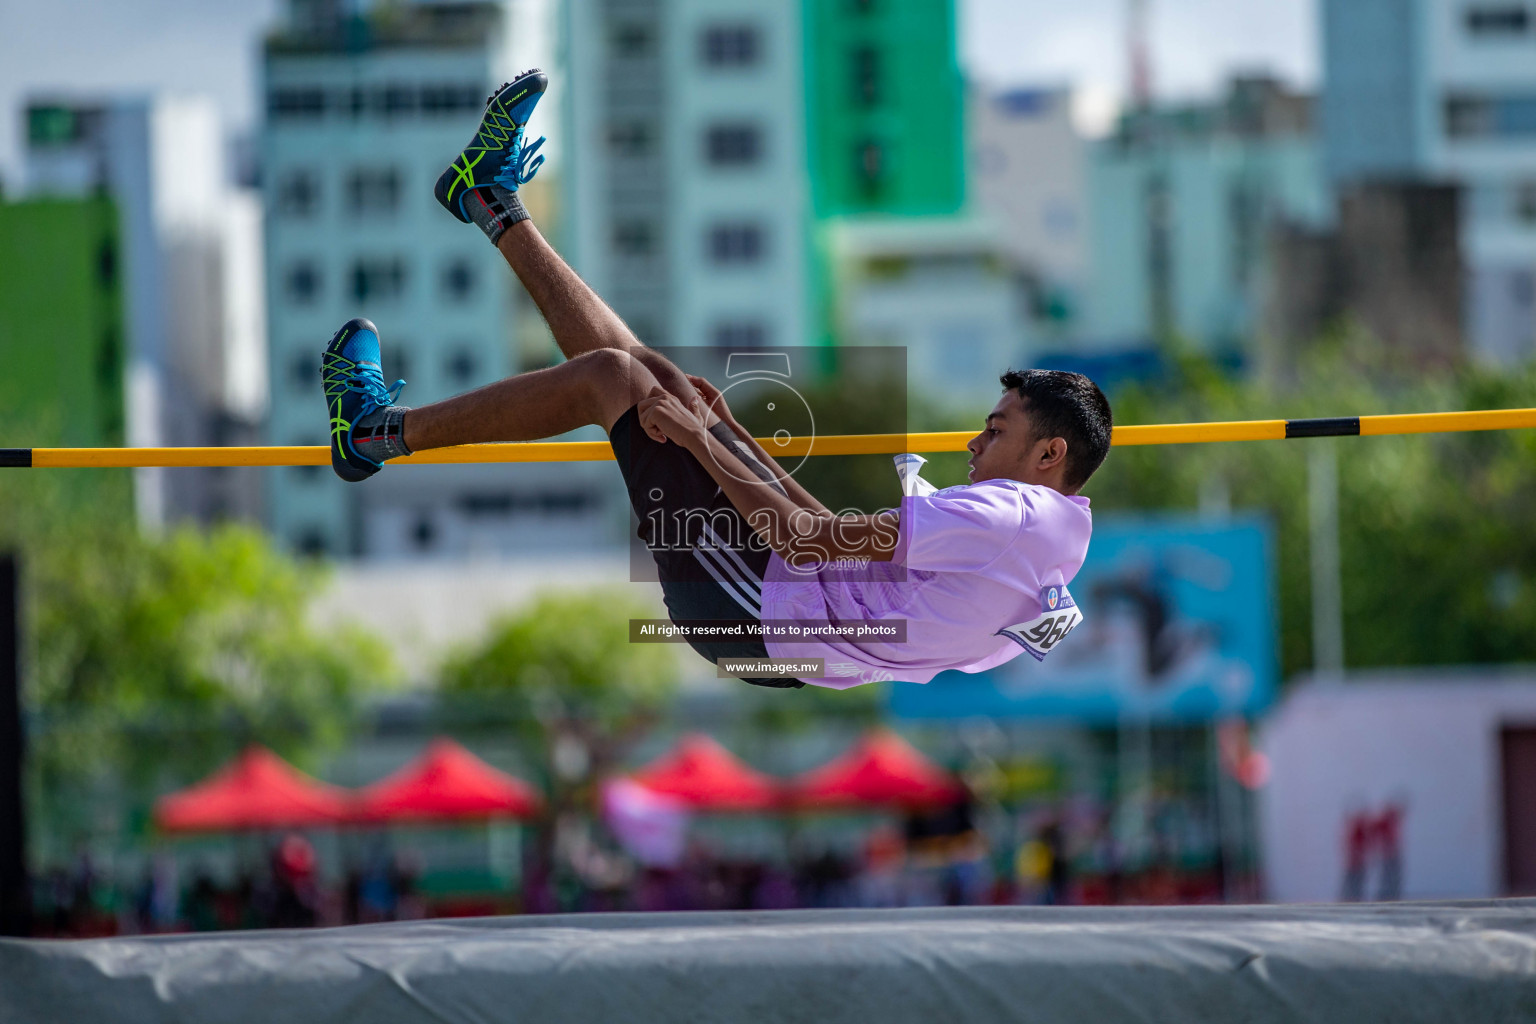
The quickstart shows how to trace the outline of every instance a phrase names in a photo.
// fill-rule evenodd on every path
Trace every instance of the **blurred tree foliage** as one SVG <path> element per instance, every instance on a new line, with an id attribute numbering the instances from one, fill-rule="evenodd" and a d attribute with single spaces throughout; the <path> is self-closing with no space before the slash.
<path id="1" fill-rule="evenodd" d="M 779 736 L 834 725 L 849 729 L 874 727 L 884 720 L 884 707 L 889 695 L 889 683 L 858 685 L 842 691 L 811 685 L 791 690 L 744 685 L 739 698 L 749 734 Z"/>
<path id="2" fill-rule="evenodd" d="M 82 502 L 78 481 L 39 473 L 18 481 L 0 501 L 0 541 L 22 555 L 25 611 L 26 700 L 31 719 L 30 775 L 36 806 L 56 835 L 86 828 L 90 801 L 78 799 L 96 787 L 141 794 L 169 784 L 186 784 L 225 761 L 248 742 L 261 742 L 301 762 L 343 739 L 362 692 L 393 677 L 386 649 L 373 637 L 353 627 L 318 635 L 304 621 L 309 598 L 324 581 L 319 567 L 294 563 L 255 531 L 230 525 L 205 533 L 185 527 L 157 536 L 138 532 L 129 510 L 126 476 L 93 486 L 91 502 Z"/>
<path id="3" fill-rule="evenodd" d="M 594 783 L 617 770 L 626 753 L 656 724 L 674 689 L 677 675 L 672 645 L 629 642 L 629 619 L 654 619 L 656 610 L 620 590 L 547 594 L 492 625 L 480 642 L 449 657 L 440 671 L 444 718 L 459 724 L 473 715 L 479 727 L 511 730 L 541 760 L 549 803 L 532 836 L 532 863 L 525 877 L 525 896 L 531 906 L 552 907 L 576 891 L 570 871 L 575 863 L 585 861 L 590 810 L 597 804 Z"/>
<path id="4" fill-rule="evenodd" d="M 541 751 L 552 782 L 582 782 L 613 767 L 632 743 L 655 721 L 674 689 L 676 677 L 675 655 L 669 644 L 632 644 L 629 640 L 629 619 L 655 617 L 655 610 L 621 591 L 544 594 L 523 609 L 494 623 L 480 642 L 449 657 L 440 672 L 441 686 L 451 715 L 454 704 L 472 709 L 483 725 L 492 724 L 519 732 L 532 749 Z"/>
<path id="5" fill-rule="evenodd" d="M 1261 512 L 1275 524 L 1281 668 L 1288 675 L 1312 666 L 1307 458 L 1309 445 L 1332 444 L 1337 451 L 1346 662 L 1350 668 L 1536 660 L 1536 533 L 1530 526 L 1536 502 L 1536 430 L 1515 430 L 1398 436 L 1116 448 L 1085 490 L 1097 512 L 1164 510 L 1192 513 L 1203 504 L 1230 502 L 1232 512 Z M 1340 336 L 1311 350 L 1289 380 L 1277 385 L 1234 381 L 1200 358 L 1175 356 L 1168 379 L 1114 395 L 1116 424 L 1387 414 L 1536 406 L 1536 368 L 1497 370 L 1468 367 L 1451 374 L 1421 375 L 1354 337 Z"/>

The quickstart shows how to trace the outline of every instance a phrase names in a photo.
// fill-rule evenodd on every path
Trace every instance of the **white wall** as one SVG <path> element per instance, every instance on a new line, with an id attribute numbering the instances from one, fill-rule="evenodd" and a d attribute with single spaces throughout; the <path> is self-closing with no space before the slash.
<path id="1" fill-rule="evenodd" d="M 255 422 L 266 414 L 269 392 L 262 223 L 263 213 L 260 193 L 253 189 L 231 189 L 225 198 L 222 262 L 224 293 L 223 403 L 231 412 Z"/>
<path id="2" fill-rule="evenodd" d="M 1330 687 L 1306 684 L 1291 692 L 1261 729 L 1261 748 L 1271 761 L 1271 780 L 1259 793 L 1260 829 L 1268 896 L 1281 902 L 1338 900 L 1344 871 L 1344 831 L 1349 814 L 1363 809 L 1378 814 L 1390 800 L 1406 804 L 1403 832 L 1403 899 L 1494 897 L 1501 894 L 1503 841 L 1499 733 L 1502 726 L 1536 723 L 1536 670 L 1488 671 L 1452 669 L 1355 674 L 1342 684 Z"/>
<path id="3" fill-rule="evenodd" d="M 948 403 L 978 402 L 982 413 L 997 399 L 999 375 L 1005 370 L 1025 365 L 1028 357 L 1027 323 L 998 223 L 977 218 L 854 218 L 830 224 L 828 236 L 838 279 L 837 316 L 841 344 L 904 347 L 909 394 Z M 901 273 L 869 274 L 867 263 L 876 259 L 906 264 Z"/>
<path id="4" fill-rule="evenodd" d="M 1018 262 L 1052 280 L 1081 286 L 1087 271 L 1088 245 L 1086 182 L 1086 147 L 1071 121 L 1072 91 L 1066 88 L 972 93 L 970 109 L 971 122 L 970 169 L 977 206 L 1002 223 L 1002 244 Z"/>

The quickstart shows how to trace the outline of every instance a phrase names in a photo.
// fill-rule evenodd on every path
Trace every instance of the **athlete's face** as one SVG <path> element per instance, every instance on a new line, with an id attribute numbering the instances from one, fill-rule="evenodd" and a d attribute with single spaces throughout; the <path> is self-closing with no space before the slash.
<path id="1" fill-rule="evenodd" d="M 972 482 L 1001 478 L 1051 486 L 1059 490 L 1064 476 L 1067 445 L 1064 437 L 1037 438 L 1023 399 L 1011 388 L 1004 393 L 988 416 L 983 430 L 966 445 L 970 454 L 968 479 Z"/>

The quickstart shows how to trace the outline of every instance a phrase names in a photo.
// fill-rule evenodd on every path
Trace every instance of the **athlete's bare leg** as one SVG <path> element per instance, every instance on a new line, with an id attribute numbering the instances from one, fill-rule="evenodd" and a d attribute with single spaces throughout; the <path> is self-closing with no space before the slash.
<path id="1" fill-rule="evenodd" d="M 553 437 L 592 423 L 609 430 L 628 409 L 645 397 L 659 382 L 647 366 L 624 349 L 602 348 L 580 353 L 558 366 L 517 375 L 455 397 L 406 411 L 402 425 L 402 440 L 411 451 L 474 443 L 530 441 Z"/>
<path id="2" fill-rule="evenodd" d="M 621 319 L 553 249 L 529 219 L 511 225 L 499 239 L 498 248 L 539 309 L 563 354 L 568 358 L 608 347 L 628 352 L 646 366 L 662 387 L 688 402 L 697 393 L 681 371 L 664 356 L 640 342 Z M 710 413 L 710 424 L 719 419 Z"/>

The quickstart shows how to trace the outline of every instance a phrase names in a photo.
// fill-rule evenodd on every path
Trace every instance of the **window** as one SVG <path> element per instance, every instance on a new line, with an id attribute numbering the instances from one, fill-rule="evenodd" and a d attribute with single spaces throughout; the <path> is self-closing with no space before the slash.
<path id="1" fill-rule="evenodd" d="M 298 553 L 302 556 L 310 558 L 321 558 L 328 554 L 329 547 L 324 534 L 320 529 L 313 527 L 301 529 L 295 538 L 294 545 Z M 302 469 L 319 468 L 321 467 L 296 467 Z"/>
<path id="2" fill-rule="evenodd" d="M 415 89 L 409 86 L 398 83 L 390 83 L 383 88 L 383 112 L 388 117 L 397 117 L 414 112 L 416 106 L 417 94 Z"/>
<path id="3" fill-rule="evenodd" d="M 1536 225 L 1536 181 L 1527 181 L 1517 185 L 1515 192 L 1515 214 L 1518 219 L 1527 224 Z"/>
<path id="4" fill-rule="evenodd" d="M 444 268 L 442 276 L 442 289 L 446 298 L 453 301 L 462 301 L 468 299 L 474 292 L 477 282 L 475 268 L 471 260 L 463 257 L 457 257 L 449 261 Z"/>
<path id="5" fill-rule="evenodd" d="M 1261 185 L 1245 176 L 1231 183 L 1227 196 L 1227 208 L 1231 246 L 1229 263 L 1234 283 L 1245 284 L 1251 280 L 1258 261 L 1265 217 L 1265 197 Z"/>
<path id="6" fill-rule="evenodd" d="M 1536 94 L 1512 94 L 1497 96 L 1454 94 L 1445 99 L 1444 108 L 1446 131 L 1450 137 L 1461 139 L 1500 137 L 1504 138 L 1536 136 Z"/>
<path id="7" fill-rule="evenodd" d="M 859 46 L 852 51 L 850 62 L 852 95 L 854 103 L 866 107 L 877 106 L 881 98 L 880 51 L 872 46 Z"/>
<path id="8" fill-rule="evenodd" d="M 863 139 L 856 144 L 854 152 L 854 163 L 855 177 L 862 190 L 867 194 L 872 194 L 880 188 L 885 175 L 886 155 L 884 146 L 878 141 L 873 139 Z"/>
<path id="9" fill-rule="evenodd" d="M 1530 29 L 1530 12 L 1527 7 L 1517 4 L 1501 4 L 1497 5 L 1477 5 L 1467 8 L 1465 15 L 1465 25 L 1470 35 L 1488 38 L 1525 35 Z"/>
<path id="10" fill-rule="evenodd" d="M 1512 276 L 1510 282 L 1510 299 L 1518 307 L 1524 309 L 1529 308 L 1536 297 L 1536 289 L 1533 285 L 1532 274 L 1528 271 L 1516 271 Z"/>
<path id="11" fill-rule="evenodd" d="M 101 138 L 104 112 L 101 108 L 87 108 L 49 104 L 28 104 L 27 111 L 27 133 L 29 146 L 40 147 L 71 144 Z"/>
<path id="12" fill-rule="evenodd" d="M 286 277 L 287 291 L 291 300 L 299 304 L 308 304 L 314 301 L 320 291 L 320 271 L 313 262 L 308 260 L 300 260 L 290 265 Z"/>
<path id="13" fill-rule="evenodd" d="M 760 262 L 764 254 L 764 231 L 761 225 L 754 223 L 729 223 L 713 225 L 708 231 L 707 244 L 709 258 L 712 263 L 720 265 L 740 265 Z"/>
<path id="14" fill-rule="evenodd" d="M 610 126 L 608 136 L 610 148 L 616 156 L 638 157 L 647 155 L 652 149 L 653 133 L 651 126 L 644 122 L 631 122 L 614 123 Z"/>
<path id="15" fill-rule="evenodd" d="M 326 92 L 318 87 L 285 87 L 273 89 L 268 95 L 268 113 L 273 120 L 320 117 L 326 109 Z"/>
<path id="16" fill-rule="evenodd" d="M 411 374 L 411 360 L 408 354 L 406 344 L 398 343 L 390 346 L 386 351 L 381 352 L 382 365 L 381 370 L 386 379 L 386 384 L 391 383 L 396 379 L 404 379 L 409 381 Z"/>
<path id="17" fill-rule="evenodd" d="M 709 164 L 719 167 L 740 167 L 755 164 L 761 159 L 763 147 L 760 129 L 755 124 L 714 124 L 706 130 L 706 157 Z"/>
<path id="18" fill-rule="evenodd" d="M 423 115 L 433 116 L 473 111 L 477 113 L 483 110 L 486 90 L 479 85 L 469 84 L 423 86 L 420 92 L 420 110 Z"/>
<path id="19" fill-rule="evenodd" d="M 356 169 L 348 175 L 346 183 L 347 204 L 350 214 L 367 214 L 392 213 L 398 208 L 401 191 L 400 175 L 395 168 L 381 169 Z"/>
<path id="20" fill-rule="evenodd" d="M 733 349 L 760 348 L 766 344 L 767 336 L 766 328 L 760 321 L 726 321 L 715 325 L 711 333 L 711 344 L 719 348 Z"/>
<path id="21" fill-rule="evenodd" d="M 98 283 L 103 290 L 109 290 L 115 287 L 117 281 L 118 263 L 116 246 L 110 236 L 102 239 L 97 250 L 96 273 Z"/>
<path id="22" fill-rule="evenodd" d="M 317 118 L 329 112 L 352 118 L 371 116 L 398 118 L 419 114 L 426 116 L 458 115 L 483 110 L 486 91 L 483 85 L 471 82 L 442 82 L 419 86 L 404 82 L 389 82 L 381 85 L 355 86 L 332 91 L 316 87 L 286 87 L 273 89 L 268 95 L 268 114 L 275 120 Z"/>
<path id="23" fill-rule="evenodd" d="M 313 216 L 317 210 L 319 198 L 319 183 L 317 174 L 309 169 L 294 169 L 283 172 L 279 177 L 276 186 L 275 211 L 279 216 L 301 219 Z"/>
<path id="24" fill-rule="evenodd" d="M 350 279 L 352 297 L 358 302 L 381 299 L 388 300 L 398 298 L 404 288 L 405 268 L 402 260 L 398 258 L 358 259 L 353 265 Z"/>
<path id="25" fill-rule="evenodd" d="M 464 493 L 458 497 L 455 504 L 464 515 L 471 517 L 501 517 L 526 513 L 559 514 L 570 514 L 600 505 L 600 500 L 593 493 L 582 491 L 544 491 L 535 493 L 493 492 Z"/>
<path id="26" fill-rule="evenodd" d="M 307 392 L 313 390 L 317 385 L 319 369 L 319 360 L 313 352 L 305 351 L 294 354 L 290 362 L 290 375 L 292 384 L 295 390 L 301 392 Z"/>
<path id="27" fill-rule="evenodd" d="M 754 26 L 742 24 L 730 25 L 714 25 L 706 27 L 700 34 L 700 54 L 703 65 L 714 68 L 736 68 L 753 66 L 759 62 L 762 48 L 760 31 Z"/>
<path id="28" fill-rule="evenodd" d="M 655 250 L 656 233 L 652 222 L 643 220 L 629 220 L 616 224 L 613 233 L 613 247 L 618 254 L 631 257 L 640 257 L 649 255 Z"/>
<path id="29" fill-rule="evenodd" d="M 289 466 L 290 474 L 298 483 L 305 485 L 311 485 L 324 479 L 324 467 L 316 465 Z M 323 447 L 326 443 L 324 439 L 311 436 L 294 438 L 290 443 L 295 446 L 308 447 Z"/>
<path id="30" fill-rule="evenodd" d="M 360 87 L 355 87 L 348 90 L 343 90 L 337 93 L 337 106 L 340 111 L 354 118 L 362 117 L 369 112 L 371 91 Z"/>
<path id="31" fill-rule="evenodd" d="M 485 493 L 487 492 L 461 494 L 456 501 L 457 508 L 466 515 L 474 517 L 489 516 L 504 516 L 511 513 L 517 503 L 516 495 L 508 492 Z"/>
<path id="32" fill-rule="evenodd" d="M 1468 97 L 1450 97 L 1445 104 L 1446 130 L 1449 136 L 1459 138 L 1488 135 L 1491 118 L 1490 105 L 1483 99 Z"/>
<path id="33" fill-rule="evenodd" d="M 461 347 L 454 351 L 447 360 L 445 365 L 446 375 L 455 385 L 462 386 L 469 384 L 475 377 L 477 369 L 477 361 L 472 351 L 467 348 Z"/>
<path id="34" fill-rule="evenodd" d="M 654 45 L 654 35 L 649 25 L 636 22 L 626 22 L 615 26 L 611 38 L 612 45 L 615 55 L 620 57 L 637 58 L 649 55 Z"/>

